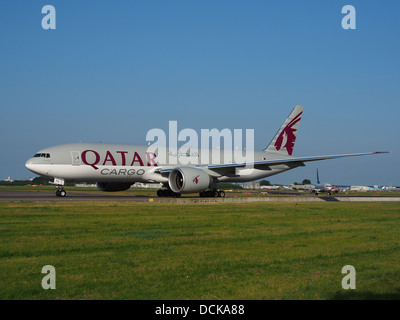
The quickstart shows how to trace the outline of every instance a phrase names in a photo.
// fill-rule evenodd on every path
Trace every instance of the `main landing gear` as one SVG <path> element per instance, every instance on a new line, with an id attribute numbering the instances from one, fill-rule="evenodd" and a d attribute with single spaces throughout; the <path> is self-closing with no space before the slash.
<path id="1" fill-rule="evenodd" d="M 214 189 L 216 190 L 211 190 L 200 192 L 199 195 L 201 197 L 225 197 L 225 192 L 222 190 L 218 190 Z M 181 195 L 180 193 L 176 193 L 169 189 L 161 189 L 157 191 L 157 196 L 160 197 L 180 197 Z"/>
<path id="2" fill-rule="evenodd" d="M 199 196 L 202 197 L 225 197 L 225 192 L 222 190 L 216 190 L 216 189 L 214 190 L 204 191 L 199 193 Z"/>

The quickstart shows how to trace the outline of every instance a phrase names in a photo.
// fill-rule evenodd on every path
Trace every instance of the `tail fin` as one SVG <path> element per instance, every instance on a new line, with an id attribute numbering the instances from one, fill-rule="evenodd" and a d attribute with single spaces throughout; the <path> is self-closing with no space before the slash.
<path id="1" fill-rule="evenodd" d="M 296 105 L 279 130 L 267 148 L 264 149 L 265 152 L 283 156 L 292 155 L 299 125 L 303 111 L 303 106 Z"/>

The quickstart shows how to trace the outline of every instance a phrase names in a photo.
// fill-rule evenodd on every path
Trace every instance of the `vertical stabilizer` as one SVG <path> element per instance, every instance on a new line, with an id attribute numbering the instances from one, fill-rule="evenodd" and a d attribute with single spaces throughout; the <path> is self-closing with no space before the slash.
<path id="1" fill-rule="evenodd" d="M 290 156 L 292 155 L 301 117 L 303 112 L 303 106 L 296 105 L 281 127 L 267 148 L 262 150 L 269 154 L 273 154 L 281 156 Z"/>

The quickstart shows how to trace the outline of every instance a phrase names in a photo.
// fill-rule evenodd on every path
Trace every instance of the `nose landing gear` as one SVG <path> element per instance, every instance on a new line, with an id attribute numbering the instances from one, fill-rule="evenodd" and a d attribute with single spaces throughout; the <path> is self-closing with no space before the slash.
<path id="1" fill-rule="evenodd" d="M 59 197 L 64 197 L 66 196 L 66 192 L 63 188 L 62 186 L 57 186 L 56 196 Z"/>
<path id="2" fill-rule="evenodd" d="M 65 197 L 66 195 L 66 191 L 64 189 L 65 180 L 64 179 L 54 178 L 54 182 L 49 182 L 51 183 L 55 185 L 56 185 L 57 189 L 56 194 L 57 197 Z"/>

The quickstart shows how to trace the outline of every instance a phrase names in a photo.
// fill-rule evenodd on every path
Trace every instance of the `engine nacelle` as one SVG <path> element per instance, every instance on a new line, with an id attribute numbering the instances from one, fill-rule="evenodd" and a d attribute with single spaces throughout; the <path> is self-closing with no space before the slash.
<path id="1" fill-rule="evenodd" d="M 178 193 L 194 193 L 201 192 L 205 190 L 212 184 L 213 180 L 204 170 L 198 168 L 188 167 L 179 167 L 181 168 L 176 168 L 171 171 L 168 182 L 170 187 L 173 192 Z"/>
<path id="2" fill-rule="evenodd" d="M 97 188 L 101 191 L 108 192 L 112 192 L 123 191 L 127 190 L 131 187 L 132 183 L 128 183 L 110 182 L 98 182 L 97 184 L 96 182 Z"/>

